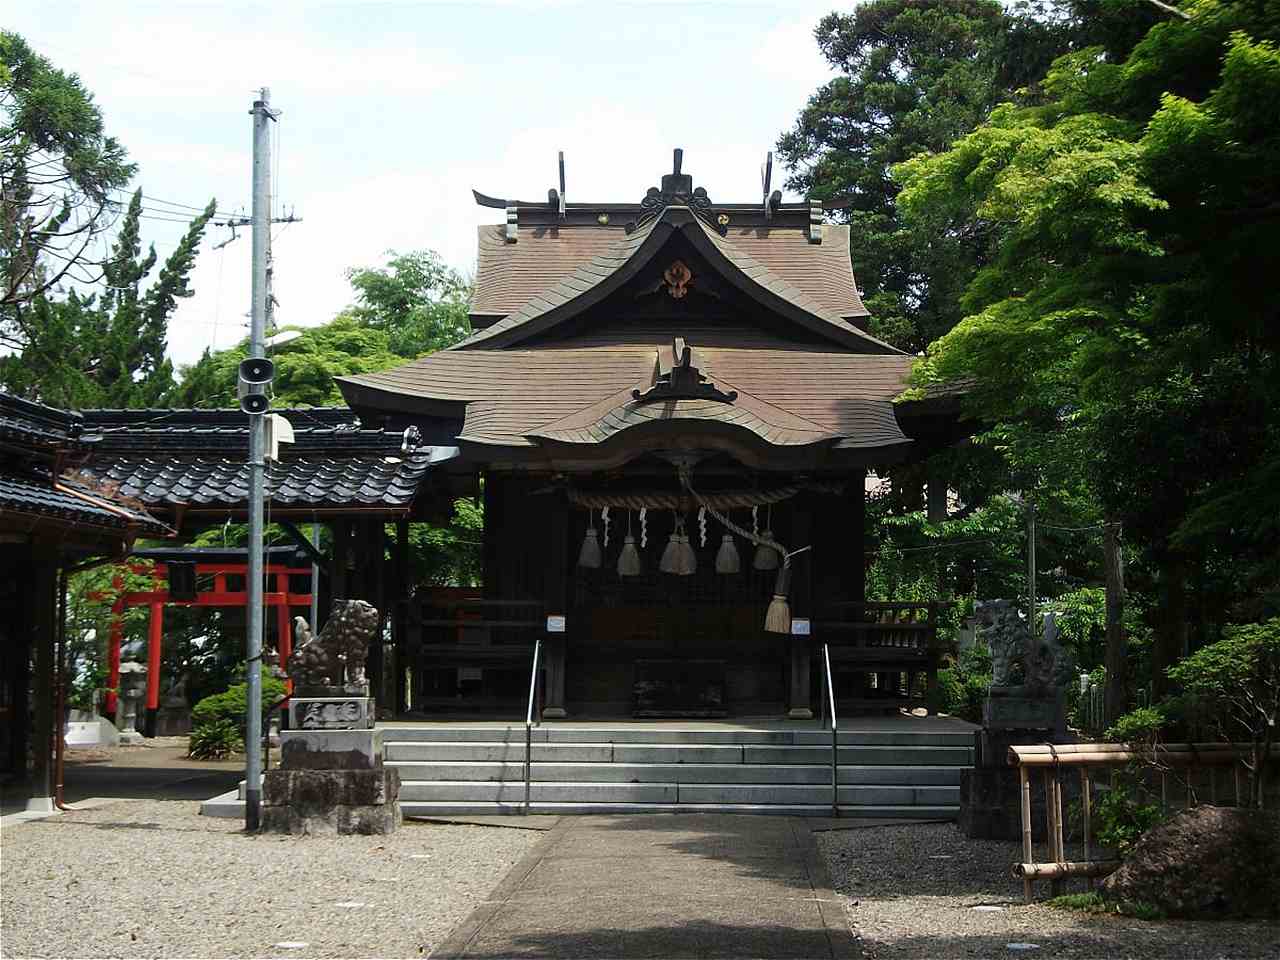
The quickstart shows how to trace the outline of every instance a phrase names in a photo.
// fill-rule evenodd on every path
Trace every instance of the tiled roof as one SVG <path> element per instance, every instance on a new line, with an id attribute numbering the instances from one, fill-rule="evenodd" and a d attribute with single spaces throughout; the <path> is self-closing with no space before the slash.
<path id="1" fill-rule="evenodd" d="M 571 273 L 531 297 L 515 311 L 449 349 L 458 350 L 492 346 L 509 346 L 544 330 L 594 304 L 662 250 L 668 236 L 681 232 L 712 261 L 720 260 L 726 277 L 750 295 L 783 311 L 792 321 L 836 342 L 874 352 L 898 353 L 896 349 L 849 324 L 842 314 L 806 291 L 827 289 L 824 270 L 805 279 L 803 288 L 772 271 L 768 260 L 759 260 L 704 224 L 686 207 L 667 207 L 658 218 L 630 234 L 616 238 L 614 243 L 580 264 Z M 754 248 L 767 251 L 772 248 L 758 242 Z M 794 258 L 780 260 L 784 265 L 799 262 Z"/>
<path id="2" fill-rule="evenodd" d="M 37 518 L 52 518 L 72 524 L 160 536 L 170 534 L 171 530 L 141 510 L 120 503 L 100 492 L 86 490 L 81 485 L 65 480 L 54 483 L 49 477 L 37 474 L 5 471 L 0 473 L 0 511 Z"/>
<path id="3" fill-rule="evenodd" d="M 17 397 L 11 394 L 0 392 L 0 438 L 32 447 L 45 447 L 72 444 L 76 443 L 81 435 L 83 424 L 81 418 L 76 414 Z"/>
<path id="4" fill-rule="evenodd" d="M 357 457 L 339 460 L 319 459 L 294 459 L 269 463 L 266 474 L 266 496 L 271 505 L 278 507 L 333 508 L 342 506 L 383 508 L 392 511 L 408 511 L 432 461 L 430 451 L 401 456 Z M 242 507 L 248 498 L 248 467 L 245 462 L 212 457 L 176 458 L 116 458 L 93 464 L 88 471 L 105 481 L 118 484 L 121 492 L 154 507 L 229 508 Z"/>
<path id="5" fill-rule="evenodd" d="M 580 267 L 627 237 L 622 226 L 563 226 L 522 229 L 516 243 L 506 243 L 504 225 L 483 225 L 478 228 L 478 256 L 471 311 L 475 314 L 503 317 L 516 313 L 529 301 L 573 274 Z M 825 313 L 842 318 L 866 316 L 867 312 L 860 298 L 852 272 L 848 225 L 823 225 L 823 243 L 809 243 L 806 229 L 793 227 L 729 227 L 724 242 L 755 260 L 788 284 L 806 293 Z"/>
<path id="6" fill-rule="evenodd" d="M 480 442 L 530 446 L 530 439 L 574 415 L 603 414 L 624 400 L 629 390 L 652 375 L 656 348 L 670 347 L 670 328 L 618 324 L 564 345 L 555 344 L 527 349 L 443 351 L 392 370 L 350 378 L 364 386 L 389 393 L 465 402 L 467 406 L 462 438 Z M 914 358 L 899 354 L 866 354 L 835 348 L 825 350 L 785 341 L 755 329 L 709 326 L 684 328 L 681 333 L 706 361 L 718 387 L 740 390 L 746 404 L 759 401 L 795 419 L 788 427 L 802 431 L 801 422 L 840 439 L 839 447 L 872 447 L 906 442 L 894 416 L 892 401 L 902 390 Z"/>

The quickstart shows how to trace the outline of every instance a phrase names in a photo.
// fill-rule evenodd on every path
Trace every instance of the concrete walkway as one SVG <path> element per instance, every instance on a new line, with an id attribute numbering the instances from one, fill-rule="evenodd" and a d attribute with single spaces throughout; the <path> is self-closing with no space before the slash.
<path id="1" fill-rule="evenodd" d="M 805 819 L 792 817 L 678 814 L 563 818 L 509 873 L 492 895 L 433 952 L 432 957 L 679 958 L 846 958 L 860 955 Z"/>

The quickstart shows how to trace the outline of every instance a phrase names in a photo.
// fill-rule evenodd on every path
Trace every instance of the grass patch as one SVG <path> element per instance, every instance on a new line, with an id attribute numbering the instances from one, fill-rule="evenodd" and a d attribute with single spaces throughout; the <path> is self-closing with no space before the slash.
<path id="1" fill-rule="evenodd" d="M 1164 919 L 1165 915 L 1161 909 L 1151 904 L 1140 901 L 1115 901 L 1106 899 L 1096 892 L 1088 892 L 1062 895 L 1047 901 L 1050 906 L 1092 914 L 1116 914 L 1147 921 L 1154 921 Z"/>

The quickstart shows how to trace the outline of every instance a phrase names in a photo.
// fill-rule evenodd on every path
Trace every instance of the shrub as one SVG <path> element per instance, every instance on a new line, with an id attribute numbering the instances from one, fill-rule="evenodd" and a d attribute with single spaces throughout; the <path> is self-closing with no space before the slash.
<path id="1" fill-rule="evenodd" d="M 1096 807 L 1097 829 L 1097 839 L 1104 846 L 1116 850 L 1120 857 L 1124 858 L 1143 833 L 1162 821 L 1164 815 L 1157 804 L 1140 802 L 1129 788 L 1118 784 L 1103 794 Z"/>
<path id="2" fill-rule="evenodd" d="M 243 746 L 243 739 L 237 726 L 233 721 L 225 719 L 214 719 L 194 728 L 189 738 L 188 756 L 193 759 L 202 760 L 219 760 L 226 759 Z"/>
<path id="3" fill-rule="evenodd" d="M 203 698 L 194 707 L 192 713 L 193 730 L 218 721 L 228 721 L 234 725 L 243 739 L 247 723 L 246 714 L 247 683 L 240 683 L 232 686 L 226 691 Z M 283 681 L 264 674 L 262 682 L 261 710 L 265 710 L 284 696 L 285 688 Z"/>
<path id="4" fill-rule="evenodd" d="M 1253 807 L 1262 807 L 1267 762 L 1280 725 L 1280 618 L 1272 618 L 1266 622 L 1228 627 L 1221 640 L 1202 648 L 1169 669 L 1168 676 L 1183 688 L 1188 698 L 1197 701 L 1223 740 L 1248 740 L 1252 747 L 1251 755 L 1246 764 L 1253 774 L 1250 802 Z"/>
<path id="5" fill-rule="evenodd" d="M 1159 907 L 1142 901 L 1112 900 L 1105 898 L 1097 892 L 1088 892 L 1062 895 L 1048 900 L 1050 906 L 1093 914 L 1116 914 L 1133 917 L 1137 919 L 1151 921 L 1163 919 L 1165 914 Z"/>
<path id="6" fill-rule="evenodd" d="M 1161 731 L 1169 724 L 1170 718 L 1163 709 L 1156 707 L 1140 707 L 1118 718 L 1114 724 L 1105 731 L 1104 739 L 1110 742 L 1138 744 L 1153 744 Z"/>
<path id="7" fill-rule="evenodd" d="M 948 714 L 976 723 L 981 723 L 983 706 L 991 681 L 991 663 L 990 652 L 984 645 L 976 644 L 961 654 L 955 665 L 939 670 L 937 688 L 928 705 L 931 712 Z"/>

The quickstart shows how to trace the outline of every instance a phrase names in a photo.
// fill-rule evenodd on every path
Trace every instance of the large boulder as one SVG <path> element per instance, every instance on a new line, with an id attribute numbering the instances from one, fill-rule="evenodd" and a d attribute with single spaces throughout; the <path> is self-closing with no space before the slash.
<path id="1" fill-rule="evenodd" d="M 1123 865 L 1103 882 L 1104 895 L 1109 899 L 1148 902 L 1174 917 L 1214 919 L 1233 917 L 1280 918 L 1280 815 L 1268 812 L 1202 805 L 1180 812 L 1142 836 Z"/>

